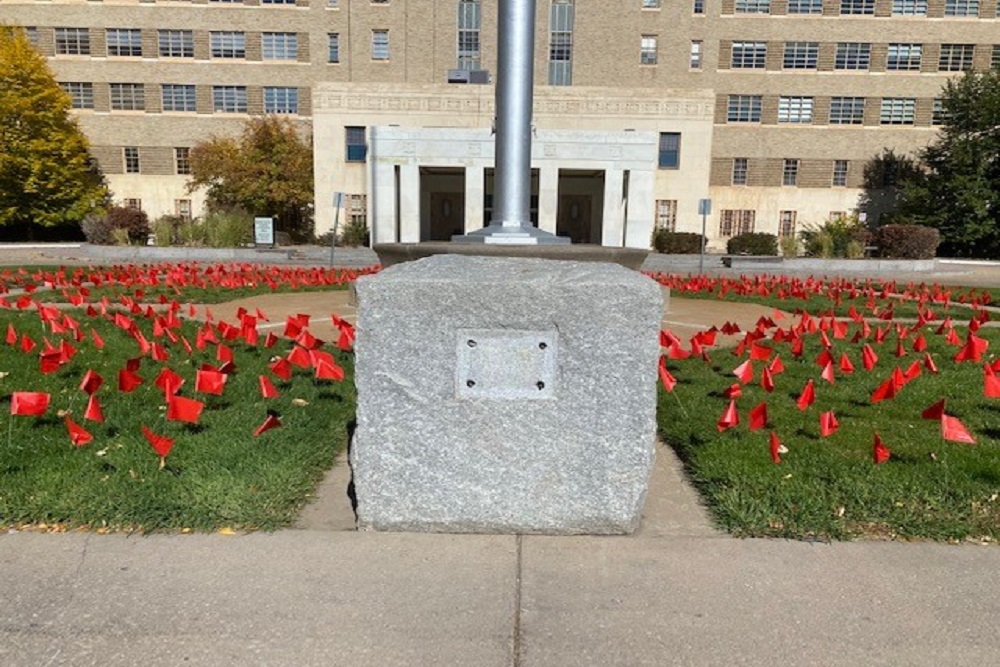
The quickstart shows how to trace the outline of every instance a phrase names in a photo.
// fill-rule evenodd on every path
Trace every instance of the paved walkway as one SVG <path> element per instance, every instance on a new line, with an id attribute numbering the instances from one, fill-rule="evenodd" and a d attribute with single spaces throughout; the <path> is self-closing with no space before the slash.
<path id="1" fill-rule="evenodd" d="M 922 543 L 865 542 L 822 544 L 776 540 L 736 540 L 714 530 L 671 449 L 660 446 L 640 530 L 628 537 L 559 537 L 357 533 L 346 492 L 349 470 L 344 464 L 333 468 L 296 528 L 268 534 L 142 536 L 20 533 L 0 534 L 0 667 L 90 666 L 357 665 L 567 666 L 572 665 L 936 665 L 1000 663 L 1000 547 Z M 771 308 L 675 299 L 663 320 L 682 338 L 726 318 L 746 327 Z M 352 317 L 347 292 L 286 295 L 253 299 L 278 325 L 288 313 L 309 312 L 319 325 L 332 312 Z M 217 316 L 231 317 L 238 304 L 212 307 Z"/>

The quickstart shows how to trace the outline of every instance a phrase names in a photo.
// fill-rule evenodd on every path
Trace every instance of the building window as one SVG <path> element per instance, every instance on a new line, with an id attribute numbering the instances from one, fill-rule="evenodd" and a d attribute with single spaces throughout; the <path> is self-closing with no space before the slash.
<path id="1" fill-rule="evenodd" d="M 875 0 L 840 0 L 840 14 L 845 15 L 874 15 Z"/>
<path id="2" fill-rule="evenodd" d="M 794 237 L 796 232 L 796 227 L 797 211 L 791 210 L 781 210 L 779 214 L 778 237 Z"/>
<path id="3" fill-rule="evenodd" d="M 844 187 L 847 185 L 848 165 L 849 165 L 848 160 L 834 160 L 832 176 L 832 186 L 837 187 Z"/>
<path id="4" fill-rule="evenodd" d="M 550 20 L 548 81 L 549 85 L 558 85 L 567 86 L 572 84 L 572 57 L 573 35 L 575 16 L 573 0 L 551 0 L 549 22 Z"/>
<path id="5" fill-rule="evenodd" d="M 796 186 L 799 167 L 799 159 L 783 159 L 782 186 Z"/>
<path id="6" fill-rule="evenodd" d="M 194 58 L 194 44 L 193 31 L 189 30 L 158 30 L 158 36 L 159 56 L 166 58 L 170 57 L 181 58 Z"/>
<path id="7" fill-rule="evenodd" d="M 1000 70 L 1000 45 L 993 45 L 992 49 L 991 60 L 991 69 L 996 70 Z"/>
<path id="8" fill-rule="evenodd" d="M 345 129 L 346 153 L 346 161 L 351 162 L 365 162 L 367 153 L 366 132 L 366 127 L 348 126 Z"/>
<path id="9" fill-rule="evenodd" d="M 60 84 L 64 91 L 71 96 L 73 109 L 94 109 L 94 103 L 93 84 L 89 82 L 64 82 Z"/>
<path id="10" fill-rule="evenodd" d="M 787 7 L 787 14 L 822 14 L 823 0 L 789 0 Z"/>
<path id="11" fill-rule="evenodd" d="M 932 117 L 932 126 L 939 126 L 943 124 L 947 118 L 942 98 L 936 98 L 933 100 Z"/>
<path id="12" fill-rule="evenodd" d="M 765 68 L 767 46 L 766 42 L 735 42 L 732 44 L 731 63 L 731 68 Z"/>
<path id="13" fill-rule="evenodd" d="M 123 201 L 124 207 L 137 210 L 142 210 L 142 206 L 141 199 L 137 198 L 125 198 Z"/>
<path id="14" fill-rule="evenodd" d="M 700 15 L 705 14 L 705 9 L 704 0 L 693 0 L 693 14 Z"/>
<path id="15" fill-rule="evenodd" d="M 192 217 L 192 207 L 190 199 L 177 199 L 175 202 L 175 215 L 185 222 L 191 221 Z"/>
<path id="16" fill-rule="evenodd" d="M 364 194 L 349 194 L 347 204 L 347 215 L 349 224 L 361 226 L 367 224 L 367 196 Z"/>
<path id="17" fill-rule="evenodd" d="M 837 44 L 837 48 L 835 58 L 835 70 L 868 70 L 870 65 L 871 43 L 866 43 L 842 42 Z"/>
<path id="18" fill-rule="evenodd" d="M 813 111 L 813 97 L 787 96 L 779 97 L 778 118 L 778 123 L 811 123 Z"/>
<path id="19" fill-rule="evenodd" d="M 690 57 L 689 64 L 691 69 L 701 69 L 702 65 L 702 48 L 703 42 L 700 40 L 692 40 L 690 48 Z"/>
<path id="20" fill-rule="evenodd" d="M 217 113 L 247 113 L 247 90 L 245 86 L 218 85 L 213 87 L 213 110 Z"/>
<path id="21" fill-rule="evenodd" d="M 112 110 L 123 111 L 139 111 L 144 110 L 145 106 L 144 101 L 144 85 L 140 83 L 110 83 L 110 101 Z"/>
<path id="22" fill-rule="evenodd" d="M 90 36 L 89 29 L 85 28 L 60 28 L 56 27 L 54 31 L 55 35 L 55 53 L 58 55 L 90 55 Z"/>
<path id="23" fill-rule="evenodd" d="M 37 27 L 30 26 L 24 28 L 25 35 L 30 44 L 37 49 L 39 45 L 39 38 L 38 31 Z"/>
<path id="24" fill-rule="evenodd" d="M 662 6 L 660 0 L 642 0 L 642 5 L 641 5 L 643 9 L 658 9 Z"/>
<path id="25" fill-rule="evenodd" d="M 481 3 L 477 0 L 463 0 L 458 3 L 457 28 L 457 68 L 465 70 L 480 70 L 481 45 L 480 40 L 481 12 Z"/>
<path id="26" fill-rule="evenodd" d="M 328 63 L 340 63 L 339 48 L 339 33 L 328 33 Z"/>
<path id="27" fill-rule="evenodd" d="M 264 109 L 265 113 L 274 114 L 298 114 L 298 87 L 264 87 Z"/>
<path id="28" fill-rule="evenodd" d="M 297 0 L 261 0 L 261 4 L 268 5 L 268 4 L 273 5 L 295 5 Z"/>
<path id="29" fill-rule="evenodd" d="M 761 13 L 765 14 L 769 13 L 770 5 L 770 0 L 735 0 L 735 13 Z"/>
<path id="30" fill-rule="evenodd" d="M 175 147 L 174 151 L 175 173 L 179 175 L 191 175 L 190 147 Z"/>
<path id="31" fill-rule="evenodd" d="M 887 125 L 910 125 L 914 124 L 915 111 L 915 98 L 883 98 L 881 103 L 880 116 L 880 124 Z"/>
<path id="32" fill-rule="evenodd" d="M 210 50 L 212 58 L 227 59 L 242 59 L 246 57 L 245 37 L 244 33 L 240 31 L 212 31 L 210 34 Z"/>
<path id="33" fill-rule="evenodd" d="M 731 95 L 728 97 L 727 112 L 727 122 L 733 123 L 746 122 L 760 122 L 761 117 L 762 99 L 761 95 Z"/>
<path id="34" fill-rule="evenodd" d="M 725 209 L 721 211 L 720 222 L 719 235 L 723 237 L 729 237 L 753 232 L 755 224 L 755 210 L 739 210 Z"/>
<path id="35" fill-rule="evenodd" d="M 279 32 L 265 32 L 262 36 L 262 59 L 267 60 L 295 60 L 298 58 L 297 33 Z"/>
<path id="36" fill-rule="evenodd" d="M 733 158 L 732 173 L 732 185 L 746 185 L 748 177 L 748 158 L 741 157 Z"/>
<path id="37" fill-rule="evenodd" d="M 927 0 L 893 0 L 892 5 L 892 16 L 927 16 Z"/>
<path id="38" fill-rule="evenodd" d="M 140 173 L 140 160 L 138 147 L 123 147 L 123 154 L 124 172 L 128 174 L 136 174 Z"/>
<path id="39" fill-rule="evenodd" d="M 196 112 L 196 90 L 194 85 L 184 84 L 162 84 L 162 110 L 165 112 Z"/>
<path id="40" fill-rule="evenodd" d="M 979 13 L 979 0 L 945 0 L 944 17 L 978 17 Z"/>
<path id="41" fill-rule="evenodd" d="M 863 124 L 864 120 L 865 102 L 865 97 L 833 97 L 831 100 L 829 124 Z"/>
<path id="42" fill-rule="evenodd" d="M 677 200 L 668 200 L 658 199 L 656 202 L 656 214 L 654 222 L 655 229 L 671 232 L 676 231 L 677 206 Z"/>
<path id="43" fill-rule="evenodd" d="M 326 4 L 327 8 L 339 8 L 339 0 L 326 0 Z"/>
<path id="44" fill-rule="evenodd" d="M 968 70 L 972 68 L 974 53 L 974 44 L 942 44 L 939 59 L 939 71 L 949 71 L 951 72 Z"/>
<path id="45" fill-rule="evenodd" d="M 657 35 L 642 35 L 641 40 L 640 65 L 653 65 L 657 64 Z"/>
<path id="46" fill-rule="evenodd" d="M 389 31 L 385 29 L 372 29 L 371 44 L 372 60 L 379 61 L 388 61 L 390 57 L 390 52 Z"/>
<path id="47" fill-rule="evenodd" d="M 675 169 L 679 168 L 679 158 L 681 139 L 681 133 L 665 132 L 661 132 L 659 136 L 659 149 L 658 166 L 662 169 Z"/>
<path id="48" fill-rule="evenodd" d="M 893 43 L 888 45 L 887 69 L 891 71 L 919 71 L 921 67 L 921 62 L 922 44 L 911 44 Z"/>
<path id="49" fill-rule="evenodd" d="M 818 51 L 818 42 L 785 42 L 784 46 L 783 63 L 783 69 L 816 69 L 817 65 Z"/>
<path id="50" fill-rule="evenodd" d="M 106 36 L 107 56 L 131 57 L 142 56 L 142 47 L 141 30 L 137 29 L 126 29 L 110 28 L 106 30 Z"/>

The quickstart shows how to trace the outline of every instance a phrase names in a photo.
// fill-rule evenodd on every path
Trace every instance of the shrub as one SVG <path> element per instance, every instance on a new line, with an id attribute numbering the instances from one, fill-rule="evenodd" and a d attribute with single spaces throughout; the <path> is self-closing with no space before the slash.
<path id="1" fill-rule="evenodd" d="M 794 235 L 790 236 L 784 236 L 779 239 L 779 246 L 782 256 L 789 258 L 793 258 L 798 256 L 800 247 L 798 239 Z"/>
<path id="2" fill-rule="evenodd" d="M 198 219 L 183 222 L 177 229 L 177 237 L 179 245 L 188 246 L 203 246 L 208 245 L 208 230 Z"/>
<path id="3" fill-rule="evenodd" d="M 339 245 L 350 247 L 369 246 L 369 232 L 368 227 L 363 221 L 349 221 L 341 231 L 339 237 Z"/>
<path id="4" fill-rule="evenodd" d="M 178 244 L 180 242 L 179 233 L 180 228 L 185 224 L 185 220 L 179 216 L 171 215 L 164 215 L 154 221 L 153 226 L 153 233 L 155 237 L 156 245 L 165 247 Z"/>
<path id="5" fill-rule="evenodd" d="M 201 225 L 204 229 L 206 244 L 212 247 L 241 247 L 253 242 L 253 218 L 248 214 L 230 211 L 228 212 L 213 212 L 206 216 Z"/>
<path id="6" fill-rule="evenodd" d="M 653 231 L 652 246 L 658 252 L 666 254 L 700 254 L 704 238 L 701 234 L 686 232 L 673 232 L 663 229 L 657 229 Z"/>
<path id="7" fill-rule="evenodd" d="M 111 227 L 105 215 L 94 213 L 85 217 L 81 223 L 81 229 L 88 243 L 99 245 L 110 245 L 114 243 L 111 231 Z"/>
<path id="8" fill-rule="evenodd" d="M 941 240 L 939 229 L 920 225 L 900 224 L 889 224 L 877 229 L 874 236 L 874 242 L 880 257 L 904 259 L 929 259 L 934 257 Z"/>
<path id="9" fill-rule="evenodd" d="M 752 255 L 777 255 L 777 239 L 775 235 L 767 233 L 745 233 L 730 238 L 727 243 L 727 253 L 731 254 Z"/>
<path id="10" fill-rule="evenodd" d="M 833 258 L 859 257 L 863 255 L 864 247 L 869 235 L 864 226 L 856 216 L 845 216 L 834 219 L 818 226 L 808 226 L 799 233 L 804 248 L 805 254 L 812 257 Z"/>
<path id="11" fill-rule="evenodd" d="M 151 231 L 147 214 L 140 209 L 121 206 L 113 206 L 108 209 L 106 216 L 107 221 L 112 230 L 124 230 L 124 235 L 129 243 L 145 244 Z"/>

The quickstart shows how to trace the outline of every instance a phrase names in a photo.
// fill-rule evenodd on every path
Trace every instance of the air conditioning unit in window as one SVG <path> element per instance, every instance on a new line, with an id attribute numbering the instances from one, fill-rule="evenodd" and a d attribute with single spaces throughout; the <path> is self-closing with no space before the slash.
<path id="1" fill-rule="evenodd" d="M 449 69 L 447 73 L 447 79 L 448 83 L 479 84 L 486 84 L 490 83 L 490 75 L 488 70 Z"/>

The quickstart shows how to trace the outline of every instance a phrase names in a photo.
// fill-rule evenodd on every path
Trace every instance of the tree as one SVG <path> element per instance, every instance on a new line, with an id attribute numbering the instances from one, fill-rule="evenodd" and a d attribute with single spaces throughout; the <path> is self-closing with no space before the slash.
<path id="1" fill-rule="evenodd" d="M 995 258 L 1000 256 L 1000 71 L 968 71 L 961 77 L 948 81 L 944 88 L 942 101 L 944 120 L 936 139 L 919 154 L 926 174 L 923 178 L 913 179 L 904 185 L 904 212 L 914 221 L 938 228 L 943 236 L 939 254 L 945 255 Z"/>
<path id="2" fill-rule="evenodd" d="M 859 202 L 859 211 L 866 213 L 866 223 L 870 228 L 891 223 L 902 205 L 904 184 L 920 178 L 922 174 L 919 164 L 914 158 L 904 154 L 897 155 L 892 149 L 883 148 L 882 152 L 866 162 L 863 171 L 863 189 Z"/>
<path id="3" fill-rule="evenodd" d="M 70 114 L 71 99 L 61 88 L 48 68 L 43 56 L 32 47 L 21 29 L 0 25 L 0 226 L 19 231 L 18 238 L 32 238 L 39 227 L 78 225 L 86 215 L 106 205 L 110 194 L 90 155 L 88 141 Z"/>
<path id="4" fill-rule="evenodd" d="M 242 209 L 253 214 L 275 216 L 277 228 L 288 232 L 297 240 L 308 240 L 313 234 L 313 175 L 312 148 L 309 141 L 301 138 L 290 120 L 276 116 L 249 119 L 239 137 L 214 137 L 191 147 L 191 178 L 188 184 L 189 191 L 206 186 L 209 206 L 215 210 Z"/>

